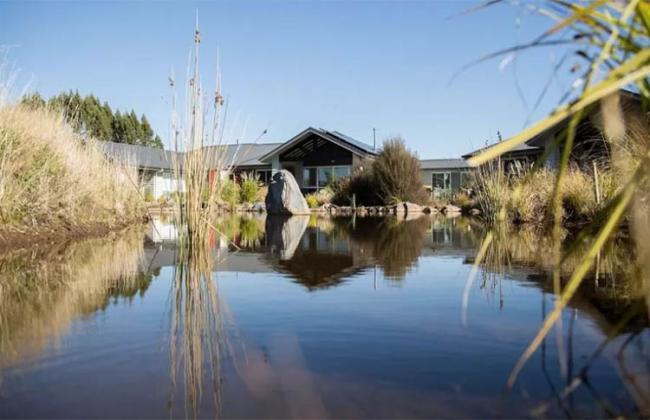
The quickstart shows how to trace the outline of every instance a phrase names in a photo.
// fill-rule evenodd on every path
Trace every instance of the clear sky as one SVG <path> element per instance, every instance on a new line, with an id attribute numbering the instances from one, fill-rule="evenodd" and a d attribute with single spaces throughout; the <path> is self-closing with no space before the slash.
<path id="1" fill-rule="evenodd" d="M 203 80 L 211 85 L 218 50 L 221 62 L 224 93 L 229 102 L 228 119 L 230 139 L 253 140 L 267 127 L 268 131 L 262 142 L 285 141 L 310 125 L 338 131 L 372 144 L 372 128 L 376 127 L 378 141 L 392 135 L 401 135 L 422 158 L 455 157 L 495 140 L 497 129 L 506 137 L 523 128 L 535 99 L 548 79 L 559 52 L 549 49 L 528 53 L 506 66 L 498 59 L 471 68 L 449 83 L 453 75 L 465 64 L 495 50 L 529 40 L 549 26 L 550 22 L 505 3 L 470 15 L 455 16 L 477 3 L 462 1 L 381 2 L 377 1 L 254 1 L 196 2 L 130 1 L 110 2 L 0 1 L 0 45 L 11 46 L 8 59 L 20 71 L 17 83 L 48 96 L 73 88 L 83 94 L 94 93 L 113 107 L 145 113 L 158 133 L 166 142 L 170 107 L 165 98 L 169 97 L 168 76 L 172 67 L 184 78 L 188 53 L 192 46 L 195 15 L 197 8 L 202 29 Z M 549 111 L 567 84 L 558 80 L 551 85 L 551 94 L 534 115 L 537 119 Z"/>

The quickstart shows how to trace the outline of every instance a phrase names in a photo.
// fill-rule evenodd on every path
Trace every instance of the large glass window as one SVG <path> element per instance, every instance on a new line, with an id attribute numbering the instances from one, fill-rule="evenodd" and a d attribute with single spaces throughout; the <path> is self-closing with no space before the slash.
<path id="1" fill-rule="evenodd" d="M 439 173 L 432 173 L 432 185 L 433 189 L 446 190 L 451 190 L 451 174 L 448 172 L 443 172 Z"/>
<path id="2" fill-rule="evenodd" d="M 303 174 L 303 188 L 314 188 L 318 189 L 326 187 L 335 180 L 344 177 L 349 176 L 351 171 L 350 166 L 321 166 L 317 167 L 305 167 Z"/>
<path id="3" fill-rule="evenodd" d="M 316 188 L 317 186 L 317 168 L 316 168 L 310 167 L 312 168 L 304 168 L 303 179 L 303 186 L 305 187 L 312 188 Z"/>
<path id="4" fill-rule="evenodd" d="M 330 184 L 332 180 L 333 172 L 332 167 L 319 167 L 318 170 L 318 185 L 321 189 L 322 188 Z"/>
<path id="5" fill-rule="evenodd" d="M 256 175 L 260 183 L 267 184 L 271 181 L 271 170 L 256 170 Z"/>
<path id="6" fill-rule="evenodd" d="M 334 179 L 339 179 L 350 175 L 350 166 L 338 166 L 334 167 Z"/>

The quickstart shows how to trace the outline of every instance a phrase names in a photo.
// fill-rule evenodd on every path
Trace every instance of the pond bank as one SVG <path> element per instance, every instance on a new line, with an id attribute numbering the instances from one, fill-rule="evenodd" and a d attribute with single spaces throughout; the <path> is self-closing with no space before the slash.
<path id="1" fill-rule="evenodd" d="M 125 221 L 114 224 L 99 223 L 87 224 L 82 226 L 68 225 L 54 227 L 42 227 L 36 230 L 30 230 L 24 231 L 12 230 L 14 231 L 0 229 L 0 254 L 7 251 L 24 248 L 29 248 L 43 246 L 45 243 L 49 245 L 102 237 L 110 233 L 118 233 L 133 226 L 144 225 L 149 222 L 149 217 L 142 217 L 133 220 Z"/>

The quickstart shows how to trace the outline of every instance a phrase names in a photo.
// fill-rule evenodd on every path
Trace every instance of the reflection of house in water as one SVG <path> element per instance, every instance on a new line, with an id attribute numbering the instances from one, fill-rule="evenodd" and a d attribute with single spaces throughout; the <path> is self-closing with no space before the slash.
<path id="1" fill-rule="evenodd" d="M 463 257 L 466 259 L 472 259 L 480 240 L 480 236 L 476 230 L 466 219 L 460 218 L 435 217 L 430 219 L 430 234 L 425 236 L 424 243 L 423 256 L 431 255 L 440 256 L 452 256 Z"/>
<path id="2" fill-rule="evenodd" d="M 291 259 L 274 261 L 274 264 L 279 271 L 290 273 L 298 283 L 302 284 L 311 290 L 333 286 L 338 284 L 372 264 L 372 260 L 365 257 L 363 253 L 355 252 L 358 248 L 354 247 L 349 237 L 329 234 L 315 227 L 309 227 L 303 235 L 298 246 Z"/>
<path id="3" fill-rule="evenodd" d="M 172 217 L 163 218 L 161 217 L 155 217 L 150 221 L 146 235 L 149 240 L 155 243 L 159 243 L 178 240 L 178 233 Z"/>

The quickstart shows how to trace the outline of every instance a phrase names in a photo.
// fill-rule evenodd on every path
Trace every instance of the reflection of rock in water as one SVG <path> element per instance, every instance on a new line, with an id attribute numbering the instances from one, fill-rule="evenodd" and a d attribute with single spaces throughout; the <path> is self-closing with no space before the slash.
<path id="1" fill-rule="evenodd" d="M 266 220 L 266 242 L 268 251 L 275 256 L 279 256 L 280 260 L 287 260 L 292 258 L 308 225 L 309 220 L 309 216 L 295 216 L 291 217 L 273 216 L 269 216 Z"/>
<path id="2" fill-rule="evenodd" d="M 145 291 L 151 282 L 151 275 L 141 273 L 140 268 L 143 247 L 141 232 L 121 232 L 119 238 L 86 240 L 58 248 L 33 251 L 22 250 L 11 252 L 0 257 L 0 368 L 37 356 L 51 343 L 67 331 L 70 325 L 80 317 L 106 307 L 110 298 L 120 296 L 130 298 Z"/>
<path id="3" fill-rule="evenodd" d="M 403 278 L 416 263 L 422 252 L 424 235 L 430 223 L 428 217 L 419 217 L 412 220 L 408 220 L 393 218 L 367 218 L 357 219 L 354 229 L 349 230 L 349 234 L 357 247 L 363 248 L 366 254 L 373 255 L 377 262 L 382 268 L 386 277 L 399 280 Z"/>

